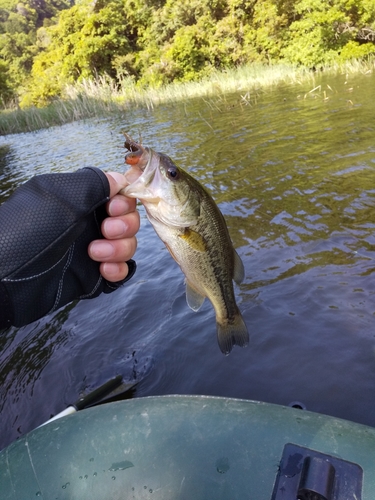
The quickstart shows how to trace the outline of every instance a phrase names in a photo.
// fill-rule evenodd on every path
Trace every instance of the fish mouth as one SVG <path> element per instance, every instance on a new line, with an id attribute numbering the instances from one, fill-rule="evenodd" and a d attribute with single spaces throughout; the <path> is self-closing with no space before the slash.
<path id="1" fill-rule="evenodd" d="M 126 179 L 130 184 L 120 191 L 120 193 L 126 196 L 145 199 L 156 202 L 160 199 L 151 191 L 150 187 L 154 178 L 158 175 L 160 160 L 160 155 L 149 147 L 144 147 L 140 144 L 135 142 L 129 135 L 125 134 L 125 146 L 129 151 L 125 156 L 125 163 L 131 167 L 125 174 Z"/>
<path id="2" fill-rule="evenodd" d="M 145 153 L 148 148 L 144 148 L 141 144 L 133 140 L 128 134 L 124 134 L 125 140 L 124 147 L 129 151 L 125 156 L 125 163 L 129 165 L 139 167 L 143 171 L 147 163 L 147 161 Z"/>

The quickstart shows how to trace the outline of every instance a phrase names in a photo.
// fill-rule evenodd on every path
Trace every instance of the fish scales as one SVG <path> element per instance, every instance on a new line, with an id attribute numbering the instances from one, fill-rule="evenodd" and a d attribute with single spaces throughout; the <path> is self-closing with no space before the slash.
<path id="1" fill-rule="evenodd" d="M 188 305 L 195 311 L 199 310 L 206 296 L 211 301 L 216 315 L 217 335 L 219 346 L 223 353 L 228 354 L 234 345 L 245 347 L 248 343 L 248 331 L 236 303 L 233 286 L 233 280 L 240 284 L 244 275 L 243 265 L 233 246 L 223 215 L 206 189 L 184 170 L 176 166 L 168 156 L 142 146 L 126 136 L 126 147 L 131 151 L 126 157 L 126 163 L 133 166 L 127 174 L 130 184 L 122 192 L 127 196 L 139 198 L 145 207 L 148 218 L 156 232 L 180 267 L 186 278 L 186 296 Z"/>

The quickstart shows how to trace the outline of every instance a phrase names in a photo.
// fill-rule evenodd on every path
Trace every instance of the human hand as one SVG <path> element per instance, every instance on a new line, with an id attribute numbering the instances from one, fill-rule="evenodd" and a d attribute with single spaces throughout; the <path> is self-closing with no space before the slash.
<path id="1" fill-rule="evenodd" d="M 136 209 L 136 199 L 129 198 L 117 193 L 129 183 L 123 174 L 117 172 L 105 173 L 110 184 L 110 200 L 106 205 L 106 209 L 109 216 L 102 222 L 101 229 L 104 239 L 95 240 L 90 243 L 88 249 L 88 255 L 95 261 L 100 262 L 100 274 L 108 281 L 114 282 L 123 280 L 128 274 L 129 269 L 126 261 L 132 258 L 136 250 L 137 245 L 137 241 L 135 236 L 140 227 L 140 219 L 139 214 Z"/>
<path id="2" fill-rule="evenodd" d="M 43 174 L 35 176 L 20 186 L 0 207 L 0 247 L 1 251 L 0 272 L 0 328 L 6 328 L 12 325 L 18 327 L 28 324 L 74 300 L 95 298 L 101 294 L 113 292 L 135 273 L 136 263 L 131 259 L 136 249 L 135 235 L 139 228 L 139 218 L 134 200 L 119 194 L 120 190 L 128 184 L 126 177 L 119 173 L 107 174 L 94 167 L 86 167 L 75 172 Z"/>

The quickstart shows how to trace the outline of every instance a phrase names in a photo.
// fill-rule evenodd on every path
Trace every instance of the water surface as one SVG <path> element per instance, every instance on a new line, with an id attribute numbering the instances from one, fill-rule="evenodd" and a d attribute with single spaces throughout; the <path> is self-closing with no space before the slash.
<path id="1" fill-rule="evenodd" d="M 276 88 L 271 91 L 198 99 L 149 111 L 136 110 L 116 119 L 85 121 L 34 133 L 12 135 L 0 138 L 0 202 L 4 201 L 19 184 L 39 173 L 73 171 L 87 165 L 123 171 L 122 129 L 143 138 L 143 143 L 169 154 L 177 163 L 187 169 L 211 191 L 226 218 L 233 241 L 244 263 L 246 276 L 243 284 L 235 290 L 250 333 L 250 345 L 245 349 L 235 348 L 229 356 L 223 356 L 217 345 L 213 310 L 208 300 L 197 314 L 186 306 L 183 275 L 146 220 L 143 208 L 139 208 L 142 220 L 136 256 L 138 267 L 135 277 L 116 293 L 72 304 L 24 328 L 7 330 L 0 336 L 0 448 L 45 421 L 81 395 L 120 372 L 128 380 L 140 380 L 131 397 L 164 394 L 203 394 L 253 399 L 287 405 L 293 401 L 302 401 L 308 409 L 375 426 L 375 363 L 375 121 L 374 76 L 341 76 L 318 79 L 313 93 L 311 83 Z"/>

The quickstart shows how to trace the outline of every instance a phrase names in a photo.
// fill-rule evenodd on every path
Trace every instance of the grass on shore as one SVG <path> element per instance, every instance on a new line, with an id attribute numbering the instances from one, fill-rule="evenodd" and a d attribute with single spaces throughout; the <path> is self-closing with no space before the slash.
<path id="1" fill-rule="evenodd" d="M 255 64 L 223 72 L 214 71 L 210 77 L 197 82 L 179 83 L 174 83 L 158 88 L 150 88 L 144 89 L 138 88 L 131 79 L 124 79 L 121 85 L 115 85 L 113 81 L 103 78 L 96 80 L 85 80 L 74 85 L 66 87 L 64 97 L 56 100 L 45 108 L 6 109 L 0 112 L 0 135 L 33 131 L 92 117 L 104 117 L 116 114 L 123 114 L 128 108 L 138 107 L 153 108 L 159 105 L 181 101 L 196 97 L 210 97 L 221 96 L 235 91 L 246 92 L 252 92 L 262 89 L 271 88 L 283 83 L 301 84 L 309 80 L 313 82 L 318 73 L 305 68 L 282 65 L 270 66 Z M 352 62 L 323 68 L 318 74 L 361 73 L 371 74 L 375 68 L 375 60 Z"/>

